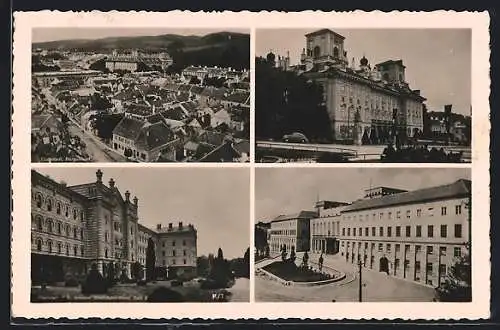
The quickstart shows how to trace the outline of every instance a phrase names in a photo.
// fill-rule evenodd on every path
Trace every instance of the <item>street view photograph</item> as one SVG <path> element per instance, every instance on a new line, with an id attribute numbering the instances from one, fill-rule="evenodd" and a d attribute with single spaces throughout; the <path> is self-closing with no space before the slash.
<path id="1" fill-rule="evenodd" d="M 460 168 L 257 168 L 255 174 L 255 267 L 255 300 L 264 302 L 470 302 L 472 298 L 470 246 L 471 242 L 471 169 Z"/>
<path id="2" fill-rule="evenodd" d="M 31 149 L 32 162 L 248 162 L 250 155 L 249 134 L 250 120 L 250 36 L 248 30 L 168 29 L 152 28 L 37 28 L 32 30 Z"/>
<path id="3" fill-rule="evenodd" d="M 414 163 L 471 163 L 471 29 L 331 29 L 257 29 L 256 34 L 255 83 L 255 162 L 274 163 L 294 162 L 313 163 L 357 162 Z"/>
<path id="4" fill-rule="evenodd" d="M 247 168 L 111 168 L 33 168 L 31 174 L 31 302 L 249 302 L 250 244 L 249 215 L 249 192 L 250 174 Z"/>

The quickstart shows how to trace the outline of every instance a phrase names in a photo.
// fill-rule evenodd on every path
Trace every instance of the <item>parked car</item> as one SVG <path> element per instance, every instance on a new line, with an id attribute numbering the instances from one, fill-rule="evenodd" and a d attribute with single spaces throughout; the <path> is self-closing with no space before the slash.
<path id="1" fill-rule="evenodd" d="M 274 156 L 263 156 L 260 160 L 261 163 L 281 163 L 285 162 L 282 158 Z"/>
<path id="2" fill-rule="evenodd" d="M 287 142 L 296 143 L 308 143 L 309 141 L 305 135 L 301 133 L 297 132 L 292 132 L 294 133 L 284 135 L 283 137 L 283 141 L 289 143 Z"/>

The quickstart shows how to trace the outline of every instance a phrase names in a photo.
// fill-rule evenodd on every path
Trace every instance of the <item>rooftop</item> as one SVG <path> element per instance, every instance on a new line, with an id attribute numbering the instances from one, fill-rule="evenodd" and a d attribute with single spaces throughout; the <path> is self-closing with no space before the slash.
<path id="1" fill-rule="evenodd" d="M 329 29 L 324 28 L 326 29 L 321 29 L 307 34 L 305 35 L 306 37 L 319 35 L 324 34 L 332 34 L 344 40 L 345 38 L 345 37 Z"/>
<path id="2" fill-rule="evenodd" d="M 461 179 L 449 184 L 427 188 L 406 192 L 383 196 L 379 198 L 368 199 L 355 201 L 354 203 L 344 209 L 344 212 L 351 212 L 370 209 L 376 209 L 390 206 L 401 205 L 438 200 L 453 198 L 457 198 L 470 196 L 471 192 L 471 180 Z"/>
<path id="3" fill-rule="evenodd" d="M 294 214 L 286 215 L 280 215 L 275 218 L 270 222 L 277 222 L 289 220 L 298 219 L 311 219 L 316 217 L 318 212 L 314 211 L 305 211 L 303 210 L 299 212 Z"/>

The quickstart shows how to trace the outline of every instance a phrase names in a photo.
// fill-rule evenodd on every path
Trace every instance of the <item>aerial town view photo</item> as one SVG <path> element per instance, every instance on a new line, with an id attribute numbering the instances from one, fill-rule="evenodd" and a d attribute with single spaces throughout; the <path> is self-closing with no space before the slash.
<path id="1" fill-rule="evenodd" d="M 31 171 L 31 302 L 249 302 L 250 247 L 249 212 L 249 170 L 244 168 L 102 168 L 36 168 Z"/>
<path id="2" fill-rule="evenodd" d="M 472 298 L 471 271 L 471 172 L 465 168 L 257 168 L 255 190 L 255 297 L 256 301 L 275 302 L 301 301 L 306 302 L 470 302 Z"/>
<path id="3" fill-rule="evenodd" d="M 32 54 L 31 123 L 31 156 L 33 162 L 248 162 L 250 155 L 249 134 L 250 122 L 250 36 L 247 30 L 168 29 L 66 28 L 33 28 Z"/>
<path id="4" fill-rule="evenodd" d="M 328 29 L 258 29 L 256 33 L 255 96 L 255 158 L 257 162 L 275 163 L 288 162 L 378 162 L 401 163 L 471 163 L 471 29 Z"/>

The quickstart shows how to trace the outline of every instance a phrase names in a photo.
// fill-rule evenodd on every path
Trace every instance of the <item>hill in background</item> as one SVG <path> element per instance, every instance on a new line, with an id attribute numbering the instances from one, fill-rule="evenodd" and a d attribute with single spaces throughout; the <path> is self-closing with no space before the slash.
<path id="1" fill-rule="evenodd" d="M 231 67 L 237 69 L 248 69 L 250 64 L 250 38 L 249 34 L 236 33 L 230 32 L 220 32 L 204 35 L 206 36 L 186 36 L 171 34 L 152 36 L 113 37 L 91 40 L 87 39 L 71 40 L 62 40 L 38 43 L 33 43 L 32 49 L 46 49 L 54 51 L 64 51 L 109 52 L 115 49 L 119 50 L 126 49 L 140 49 L 146 52 L 151 52 L 166 51 L 174 58 L 174 65 L 172 70 L 176 71 L 190 65 L 198 65 Z"/>

